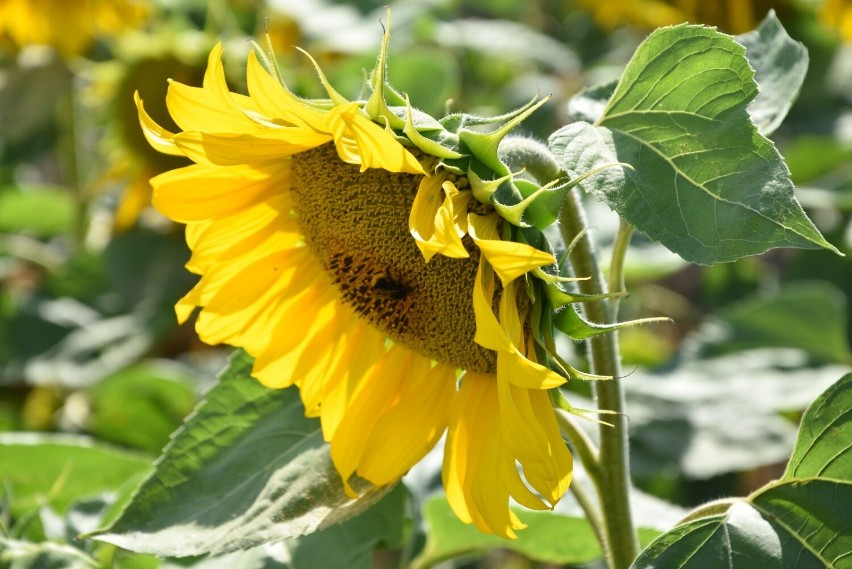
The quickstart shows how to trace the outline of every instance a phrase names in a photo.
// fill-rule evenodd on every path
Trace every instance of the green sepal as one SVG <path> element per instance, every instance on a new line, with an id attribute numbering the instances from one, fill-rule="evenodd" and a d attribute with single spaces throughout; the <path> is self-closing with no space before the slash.
<path id="1" fill-rule="evenodd" d="M 553 334 L 553 308 L 543 299 L 533 304 L 529 318 L 537 355 L 539 362 L 543 362 L 548 368 L 561 375 L 570 379 L 577 379 L 585 381 L 597 381 L 613 379 L 609 376 L 601 376 L 580 371 L 569 364 L 559 356 Z"/>
<path id="2" fill-rule="evenodd" d="M 467 175 L 472 191 L 473 197 L 482 203 L 491 203 L 491 197 L 502 184 L 509 182 L 513 175 L 509 174 L 499 178 L 491 180 L 484 180 L 478 175 L 475 168 L 471 168 L 467 171 Z"/>
<path id="3" fill-rule="evenodd" d="M 295 49 L 299 51 L 307 57 L 317 72 L 320 82 L 326 91 L 333 106 L 338 106 L 347 104 L 350 101 L 336 91 L 326 77 L 321 68 L 314 58 L 306 51 L 295 45 Z"/>
<path id="4" fill-rule="evenodd" d="M 403 132 L 413 144 L 426 153 L 439 158 L 446 159 L 458 159 L 463 157 L 464 155 L 457 152 L 444 146 L 438 142 L 426 137 L 419 132 L 414 122 L 412 108 L 406 95 L 407 114 Z"/>
<path id="5" fill-rule="evenodd" d="M 537 94 L 528 104 L 510 114 L 508 120 L 501 126 L 495 130 L 487 133 L 478 132 L 462 128 L 458 131 L 459 138 L 467 147 L 471 154 L 492 170 L 499 176 L 509 175 L 509 169 L 500 159 L 498 155 L 498 147 L 501 140 L 513 129 L 532 113 L 549 100 L 550 96 L 546 96 L 539 100 Z"/>
<path id="6" fill-rule="evenodd" d="M 555 327 L 572 338 L 578 340 L 582 340 L 624 328 L 644 324 L 658 322 L 671 322 L 672 320 L 666 317 L 660 317 L 639 319 L 616 323 L 607 325 L 589 322 L 580 315 L 573 304 L 567 304 L 563 309 L 556 313 L 553 319 L 553 323 Z"/>
<path id="7" fill-rule="evenodd" d="M 369 82 L 371 89 L 371 94 L 364 108 L 368 115 L 377 122 L 380 117 L 384 118 L 388 127 L 398 130 L 405 128 L 405 121 L 393 113 L 386 103 L 385 96 L 387 61 L 387 52 L 391 22 L 391 13 L 388 7 L 387 12 L 387 25 L 385 26 L 379 55 L 375 66 L 370 75 Z"/>

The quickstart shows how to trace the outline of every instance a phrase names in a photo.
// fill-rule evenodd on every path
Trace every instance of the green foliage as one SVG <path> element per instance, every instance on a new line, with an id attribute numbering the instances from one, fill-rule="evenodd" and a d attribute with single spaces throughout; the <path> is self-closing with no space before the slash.
<path id="1" fill-rule="evenodd" d="M 388 80 L 418 108 L 438 117 L 446 111 L 497 117 L 546 93 L 552 97 L 512 132 L 543 140 L 565 124 L 564 111 L 581 122 L 562 127 L 550 140 L 566 178 L 543 190 L 538 186 L 562 172 L 534 173 L 529 161 L 503 158 L 518 181 L 495 190 L 494 203 L 513 214 L 515 237 L 556 252 L 563 277 L 575 277 L 555 225 L 564 198 L 576 183 L 600 200 L 584 207 L 605 270 L 621 215 L 638 229 L 626 258 L 627 291 L 620 323 L 590 322 L 573 284 L 556 285 L 530 318 L 583 341 L 614 331 L 634 333 L 624 372 L 633 474 L 642 487 L 694 507 L 719 489 L 750 495 L 699 507 L 672 530 L 683 510 L 632 490 L 630 496 L 641 545 L 653 542 L 633 567 L 844 568 L 850 564 L 850 375 L 829 390 L 797 422 L 809 402 L 849 369 L 849 261 L 832 256 L 816 227 L 848 255 L 852 201 L 852 155 L 848 127 L 850 51 L 839 48 L 808 11 L 811 2 L 788 3 L 781 15 L 795 42 L 772 12 L 756 31 L 732 37 L 696 25 L 660 29 L 641 45 L 620 81 L 614 76 L 646 32 L 597 29 L 578 3 L 465 0 L 459 3 L 407 2 L 395 7 Z M 15 52 L 0 49 L 0 431 L 47 429 L 53 433 L 0 433 L 0 567 L 14 569 L 293 569 L 446 566 L 473 568 L 492 567 L 506 551 L 531 563 L 601 565 L 602 549 L 575 498 L 568 494 L 553 512 L 515 511 L 530 526 L 511 542 L 483 534 L 455 518 L 441 492 L 441 445 L 393 489 L 375 489 L 359 480 L 360 500 L 344 495 L 316 420 L 305 418 L 297 389 L 267 390 L 250 377 L 250 359 L 239 353 L 190 417 L 201 381 L 224 357 L 175 324 L 173 304 L 198 278 L 180 268 L 188 259 L 182 229 L 146 211 L 132 228 L 113 227 L 112 212 L 145 178 L 188 161 L 154 152 L 142 135 L 131 93 L 139 88 L 153 117 L 174 131 L 164 105 L 168 78 L 199 86 L 207 48 L 222 38 L 229 85 L 244 92 L 245 67 L 240 45 L 263 36 L 266 23 L 288 85 L 299 95 L 324 96 L 310 61 L 290 49 L 296 43 L 314 55 L 342 94 L 364 98 L 365 70 L 373 65 L 386 12 L 379 0 L 252 4 L 179 0 L 152 4 L 152 22 L 119 38 L 99 37 L 90 52 L 67 61 L 44 45 Z M 442 123 L 455 137 L 486 144 L 482 154 L 496 161 L 485 119 L 455 113 Z M 586 352 L 560 333 L 552 340 L 566 365 L 589 370 Z M 780 246 L 826 249 L 819 252 L 776 252 L 707 271 L 687 264 L 730 261 Z M 573 484 L 594 500 L 598 488 L 577 460 Z M 580 408 L 593 407 L 570 390 L 589 392 L 590 384 L 569 381 L 565 396 Z M 794 450 L 782 479 L 754 491 L 754 479 L 779 470 Z M 673 317 L 675 325 L 625 328 L 649 316 Z M 414 121 L 428 136 L 440 123 L 418 112 Z M 775 131 L 789 169 L 767 137 Z M 394 113 L 406 115 L 402 97 L 391 102 Z M 167 445 L 152 471 L 151 459 Z"/>
<path id="2" fill-rule="evenodd" d="M 846 566 L 852 546 L 848 515 L 852 508 L 852 449 L 849 445 L 852 428 L 852 374 L 847 374 L 810 405 L 802 420 L 797 443 L 787 469 L 781 479 L 758 490 L 746 498 L 711 505 L 690 515 L 685 522 L 654 541 L 633 564 L 633 569 L 664 567 L 676 569 L 688 566 L 743 568 L 760 567 L 837 568 Z"/>
<path id="3" fill-rule="evenodd" d="M 91 417 L 88 423 L 88 431 L 100 439 L 157 454 L 169 440 L 170 434 L 176 430 L 195 405 L 196 397 L 192 384 L 192 377 L 182 367 L 163 361 L 150 361 L 126 368 L 104 379 L 89 390 Z"/>
<path id="4" fill-rule="evenodd" d="M 45 504 L 62 514 L 74 500 L 108 491 L 119 491 L 129 496 L 135 485 L 150 468 L 150 459 L 145 455 L 130 453 L 98 443 L 90 438 L 70 435 L 41 435 L 33 433 L 1 433 L 0 438 L 0 477 L 11 506 L 11 513 L 17 517 Z"/>
<path id="5" fill-rule="evenodd" d="M 341 481 L 331 462 L 328 446 L 324 444 L 318 419 L 305 418 L 297 389 L 272 390 L 261 385 L 249 376 L 252 359 L 243 353 L 237 353 L 214 387 L 178 432 L 120 517 L 97 538 L 135 551 L 166 556 L 180 556 L 224 553 L 311 533 L 357 515 L 384 495 L 389 488 L 372 488 L 365 484 L 356 485 L 363 495 L 354 501 L 344 493 Z M 387 531 L 395 531 L 396 524 L 385 524 Z"/>
<path id="6" fill-rule="evenodd" d="M 690 262 L 708 264 L 730 261 L 780 246 L 833 249 L 810 222 L 795 199 L 788 169 L 772 143 L 757 133 L 746 110 L 757 94 L 754 74 L 741 47 L 733 39 L 708 28 L 684 25 L 657 30 L 638 48 L 595 126 L 580 121 L 562 128 L 551 136 L 549 143 L 563 169 L 573 177 L 617 163 L 628 163 L 632 169 L 610 167 L 579 184 L 609 205 L 635 227 Z"/>
<path id="7" fill-rule="evenodd" d="M 602 553 L 591 527 L 585 519 L 517 509 L 516 513 L 528 528 L 518 534 L 518 539 L 508 542 L 496 536 L 482 534 L 472 526 L 461 523 L 453 513 L 446 498 L 431 499 L 423 507 L 424 518 L 429 527 L 428 541 L 423 551 L 412 567 L 418 569 L 431 566 L 441 561 L 466 554 L 508 548 L 536 561 L 558 564 L 581 564 L 590 562 L 600 557 Z"/>
<path id="8" fill-rule="evenodd" d="M 37 188 L 0 188 L 0 233 L 20 233 L 38 237 L 51 237 L 69 232 L 73 229 L 74 217 L 74 202 L 69 190 L 62 188 L 41 187 Z"/>
<path id="9" fill-rule="evenodd" d="M 697 347 L 704 356 L 712 356 L 749 349 L 768 347 L 788 347 L 805 351 L 813 361 L 848 365 L 852 360 L 847 334 L 849 324 L 847 300 L 841 290 L 824 282 L 806 282 L 789 285 L 772 297 L 749 299 L 721 311 L 710 321 L 706 323 L 697 339 L 700 343 Z"/>

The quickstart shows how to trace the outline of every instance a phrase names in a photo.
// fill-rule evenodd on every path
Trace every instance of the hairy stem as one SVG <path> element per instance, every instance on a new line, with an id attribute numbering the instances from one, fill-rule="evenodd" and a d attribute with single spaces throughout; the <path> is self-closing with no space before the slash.
<path id="1" fill-rule="evenodd" d="M 630 486 L 627 427 L 624 398 L 621 382 L 621 371 L 617 332 L 613 331 L 587 340 L 593 374 L 612 376 L 613 380 L 594 382 L 598 410 L 612 411 L 612 426 L 600 425 L 600 479 L 601 489 L 599 496 L 604 520 L 606 540 L 604 544 L 610 569 L 627 569 L 638 554 L 638 541 L 633 522 L 629 498 Z M 592 277 L 588 280 L 578 282 L 579 289 L 585 294 L 598 294 L 607 292 L 607 285 L 599 268 L 590 236 L 586 234 L 572 251 L 570 257 L 575 275 Z M 560 225 L 564 241 L 568 243 L 579 233 L 587 229 L 584 212 L 576 192 L 572 191 L 566 196 L 560 216 Z M 615 318 L 615 307 L 611 301 L 602 300 L 583 304 L 585 316 L 592 322 L 611 323 Z M 613 270 L 610 278 L 620 282 L 620 270 Z"/>

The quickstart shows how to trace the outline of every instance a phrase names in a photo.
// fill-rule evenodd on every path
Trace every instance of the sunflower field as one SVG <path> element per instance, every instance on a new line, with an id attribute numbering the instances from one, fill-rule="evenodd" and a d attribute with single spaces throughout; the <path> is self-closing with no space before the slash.
<path id="1" fill-rule="evenodd" d="M 0 0 L 0 569 L 852 569 L 852 260 L 852 1 L 836 0 L 370 0 Z"/>

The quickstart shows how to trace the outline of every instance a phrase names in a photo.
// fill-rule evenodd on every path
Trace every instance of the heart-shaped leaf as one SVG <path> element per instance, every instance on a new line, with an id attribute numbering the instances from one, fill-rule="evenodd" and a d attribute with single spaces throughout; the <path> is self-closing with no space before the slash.
<path id="1" fill-rule="evenodd" d="M 690 262 L 705 264 L 731 261 L 776 247 L 833 248 L 816 229 L 796 201 L 789 171 L 773 143 L 759 134 L 746 109 L 758 94 L 754 73 L 745 57 L 745 48 L 726 35 L 702 26 L 682 25 L 657 30 L 639 46 L 596 125 L 580 122 L 565 126 L 550 137 L 549 144 L 562 168 L 573 177 L 616 163 L 630 164 L 634 169 L 607 168 L 580 182 L 580 186 L 594 194 L 638 229 Z"/>

